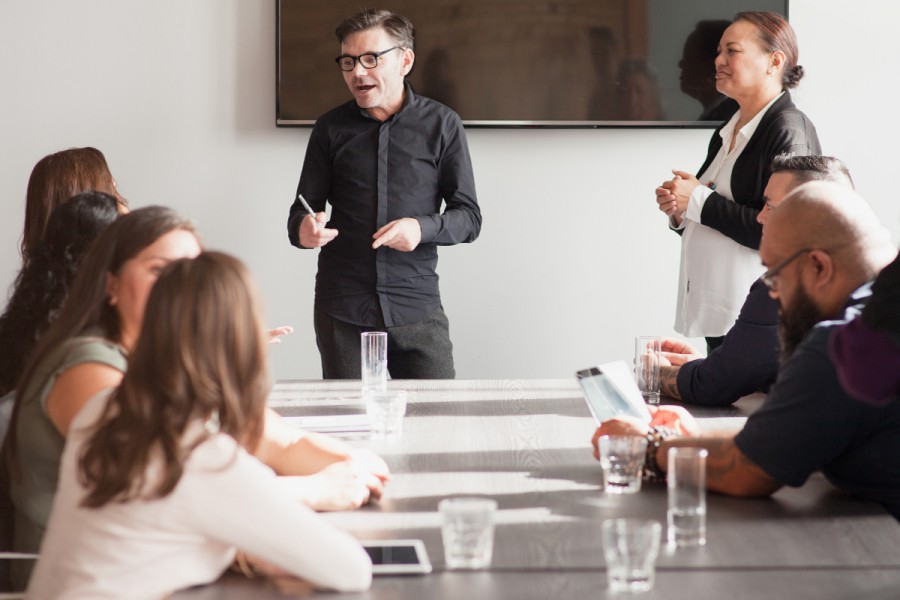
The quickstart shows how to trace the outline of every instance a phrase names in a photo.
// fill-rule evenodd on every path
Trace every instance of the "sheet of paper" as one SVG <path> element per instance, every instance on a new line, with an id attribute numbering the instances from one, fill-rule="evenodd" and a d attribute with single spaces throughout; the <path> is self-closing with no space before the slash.
<path id="1" fill-rule="evenodd" d="M 324 415 L 283 417 L 285 421 L 291 425 L 305 430 L 323 433 L 366 432 L 371 430 L 371 424 L 367 414 Z"/>

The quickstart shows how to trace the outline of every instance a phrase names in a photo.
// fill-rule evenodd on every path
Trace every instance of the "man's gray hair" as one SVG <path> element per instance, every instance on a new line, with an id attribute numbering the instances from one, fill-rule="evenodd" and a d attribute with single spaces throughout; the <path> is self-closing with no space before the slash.
<path id="1" fill-rule="evenodd" d="M 356 33 L 379 27 L 383 28 L 396 42 L 401 48 L 409 49 L 414 51 L 415 37 L 414 27 L 409 19 L 390 11 L 370 8 L 346 19 L 336 28 L 335 34 L 342 45 L 350 35 Z"/>

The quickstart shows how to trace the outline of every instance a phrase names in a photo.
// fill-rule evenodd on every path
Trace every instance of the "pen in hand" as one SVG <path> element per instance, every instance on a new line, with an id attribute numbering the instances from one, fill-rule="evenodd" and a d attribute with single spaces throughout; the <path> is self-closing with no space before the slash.
<path id="1" fill-rule="evenodd" d="M 315 227 L 317 232 L 321 229 L 320 225 L 316 218 L 316 214 L 305 199 L 302 194 L 298 194 L 298 199 L 306 210 L 309 215 L 313 217 Z"/>

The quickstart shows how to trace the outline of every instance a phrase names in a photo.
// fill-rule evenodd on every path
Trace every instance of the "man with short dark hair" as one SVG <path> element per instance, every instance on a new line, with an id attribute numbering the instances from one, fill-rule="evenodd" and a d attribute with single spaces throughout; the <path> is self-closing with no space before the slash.
<path id="1" fill-rule="evenodd" d="M 600 435 L 637 435 L 649 437 L 646 463 L 654 475 L 661 477 L 667 466 L 667 450 L 674 446 L 707 447 L 707 488 L 735 496 L 768 496 L 784 485 L 801 486 L 814 471 L 821 471 L 833 484 L 854 494 L 880 502 L 900 520 L 900 402 L 877 407 L 857 401 L 841 388 L 835 368 L 828 357 L 828 341 L 835 329 L 859 313 L 871 292 L 871 280 L 898 255 L 890 236 L 868 204 L 850 188 L 829 182 L 810 182 L 796 189 L 770 214 L 759 253 L 767 270 L 761 278 L 780 307 L 780 327 L 785 360 L 762 406 L 748 418 L 742 430 L 705 433 L 682 407 L 659 407 L 650 426 L 637 419 L 617 418 L 602 423 L 595 434 L 594 445 Z"/>
<path id="2" fill-rule="evenodd" d="M 705 358 L 687 342 L 664 337 L 662 345 L 663 357 L 669 364 L 660 367 L 660 386 L 663 395 L 692 404 L 712 406 L 726 406 L 751 393 L 767 390 L 777 376 L 780 350 L 777 331 L 778 305 L 769 295 L 765 285 L 758 279 L 751 287 L 735 323 L 724 338 L 722 344 L 711 351 Z M 790 156 L 780 155 L 773 160 L 772 173 L 764 192 L 765 205 L 756 219 L 765 227 L 768 217 L 788 193 L 797 187 L 810 181 L 831 181 L 845 185 L 852 189 L 853 183 L 846 166 L 838 159 L 824 156 Z"/>
<path id="3" fill-rule="evenodd" d="M 453 378 L 455 374 L 448 320 L 442 307 L 436 270 L 438 246 L 474 241 L 480 232 L 481 216 L 476 197 L 471 161 L 461 120 L 451 109 L 414 93 L 405 78 L 414 65 L 414 29 L 408 19 L 388 11 L 368 9 L 342 22 L 335 32 L 342 48 L 336 62 L 354 99 L 319 117 L 312 131 L 297 191 L 317 213 L 311 216 L 298 197 L 289 211 L 288 228 L 290 243 L 301 248 L 321 248 L 315 295 L 314 321 L 324 378 L 352 379 L 360 377 L 360 332 L 375 330 L 388 331 L 388 369 L 392 378 Z M 333 209 L 326 224 L 326 201 Z"/>

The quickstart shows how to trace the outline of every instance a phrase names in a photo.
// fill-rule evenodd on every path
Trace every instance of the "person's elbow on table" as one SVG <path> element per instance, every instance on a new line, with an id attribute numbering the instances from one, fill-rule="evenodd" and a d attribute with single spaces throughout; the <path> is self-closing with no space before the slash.
<path id="1" fill-rule="evenodd" d="M 770 496 L 782 487 L 780 483 L 746 457 L 739 449 L 734 448 L 738 455 L 731 463 L 731 468 L 726 471 L 718 470 L 721 475 L 716 475 L 716 471 L 709 461 L 707 463 L 708 489 L 736 497 L 751 497 L 762 498 Z"/>
<path id="2" fill-rule="evenodd" d="M 337 592 L 362 592 L 367 590 L 371 587 L 373 570 L 371 560 L 365 551 L 361 547 L 359 552 L 355 552 L 351 563 L 342 569 L 339 581 L 328 587 Z"/>
<path id="3" fill-rule="evenodd" d="M 783 486 L 743 453 L 735 443 L 735 436 L 731 433 L 720 432 L 719 436 L 711 433 L 708 437 L 697 437 L 687 444 L 679 444 L 678 438 L 670 439 L 663 443 L 663 448 L 680 445 L 690 445 L 707 449 L 708 455 L 706 460 L 707 474 L 707 489 L 720 493 L 737 497 L 768 497 Z M 660 466 L 664 471 L 668 468 L 666 451 L 662 451 L 659 457 Z"/>

